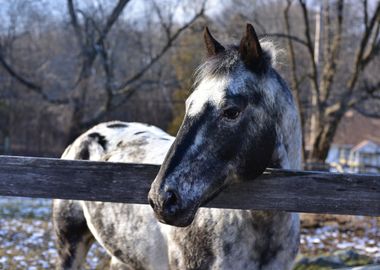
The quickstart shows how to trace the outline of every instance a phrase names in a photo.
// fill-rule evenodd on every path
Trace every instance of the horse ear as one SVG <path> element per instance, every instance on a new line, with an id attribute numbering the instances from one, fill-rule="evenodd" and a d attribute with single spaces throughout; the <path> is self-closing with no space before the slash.
<path id="1" fill-rule="evenodd" d="M 240 43 L 239 50 L 241 57 L 242 60 L 249 69 L 254 70 L 259 70 L 261 66 L 262 62 L 263 56 L 262 48 L 261 48 L 259 40 L 255 31 L 252 25 L 247 23 L 245 36 L 242 38 Z"/>
<path id="2" fill-rule="evenodd" d="M 205 26 L 204 33 L 204 39 L 207 51 L 207 56 L 210 57 L 222 52 L 226 49 L 215 39 L 213 37 L 209 31 L 210 30 L 206 27 Z"/>

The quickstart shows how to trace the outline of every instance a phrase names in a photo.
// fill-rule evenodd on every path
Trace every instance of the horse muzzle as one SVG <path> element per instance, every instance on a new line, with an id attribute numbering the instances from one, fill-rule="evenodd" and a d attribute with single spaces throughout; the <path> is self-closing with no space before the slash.
<path id="1" fill-rule="evenodd" d="M 152 187 L 149 193 L 148 198 L 149 203 L 154 211 L 157 219 L 162 223 L 174 226 L 181 227 L 185 227 L 191 224 L 193 220 L 198 207 L 194 207 L 190 205 L 185 205 L 175 189 L 167 189 L 164 191 L 158 192 Z"/>

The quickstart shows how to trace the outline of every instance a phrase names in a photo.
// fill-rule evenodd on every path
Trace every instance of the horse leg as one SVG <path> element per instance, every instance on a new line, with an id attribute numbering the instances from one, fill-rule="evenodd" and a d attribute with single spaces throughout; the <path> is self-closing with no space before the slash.
<path id="1" fill-rule="evenodd" d="M 114 257 L 112 257 L 110 265 L 110 270 L 135 270 L 131 268 Z"/>
<path id="2" fill-rule="evenodd" d="M 86 220 L 84 216 L 82 208 L 78 201 L 64 200 L 53 200 L 53 225 L 54 231 L 57 237 L 56 243 L 58 255 L 57 269 L 64 270 L 75 270 L 80 268 L 92 243 L 94 242 L 94 238 L 87 226 Z"/>

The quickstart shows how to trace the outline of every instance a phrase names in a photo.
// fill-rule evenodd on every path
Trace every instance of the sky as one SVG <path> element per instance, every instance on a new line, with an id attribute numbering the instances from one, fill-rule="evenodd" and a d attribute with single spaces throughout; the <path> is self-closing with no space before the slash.
<path id="1" fill-rule="evenodd" d="M 22 12 L 28 12 L 33 9 L 47 16 L 51 15 L 60 20 L 67 17 L 67 9 L 66 0 L 13 0 L 15 1 L 0 0 L 0 18 L 1 22 L 0 31 L 7 29 L 10 23 L 10 14 L 17 15 L 19 21 L 22 20 Z M 145 16 L 146 4 L 151 3 L 151 0 L 132 0 L 125 8 L 133 11 L 124 12 L 121 16 L 130 20 L 139 20 Z M 174 19 L 176 22 L 183 23 L 194 13 L 194 2 L 200 2 L 203 0 L 181 0 L 181 5 L 176 10 Z M 224 0 L 220 1 L 216 0 L 208 0 L 206 7 L 206 14 L 212 17 L 220 13 L 224 4 L 228 2 L 228 0 Z M 87 0 L 75 1 L 75 3 L 77 8 L 85 10 L 87 6 L 92 5 L 96 7 L 98 5 L 107 5 L 104 3 L 109 3 L 112 1 L 101 0 L 93 1 Z M 173 0 L 163 0 L 157 1 L 161 6 L 164 2 L 169 5 L 175 1 Z M 110 5 L 111 9 L 118 1 L 113 1 Z"/>

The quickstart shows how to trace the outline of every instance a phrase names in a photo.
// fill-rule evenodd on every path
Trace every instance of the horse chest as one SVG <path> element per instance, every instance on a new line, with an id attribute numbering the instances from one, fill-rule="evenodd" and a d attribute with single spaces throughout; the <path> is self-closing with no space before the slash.
<path id="1" fill-rule="evenodd" d="M 282 231 L 269 229 L 277 224 L 262 220 L 258 217 L 253 217 L 251 211 L 228 210 L 201 208 L 193 223 L 187 228 L 179 228 L 160 224 L 155 219 L 149 206 L 88 202 L 83 202 L 82 206 L 90 229 L 97 240 L 112 256 L 136 269 L 253 269 L 272 269 L 264 266 L 277 259 L 279 265 L 286 265 L 285 261 L 296 248 L 291 248 L 296 242 L 292 240 L 298 232 L 289 233 L 292 229 L 293 223 L 283 219 L 275 220 L 281 224 Z M 288 244 L 286 249 L 281 246 L 284 241 Z M 277 269 L 287 269 L 281 267 Z"/>
<path id="2" fill-rule="evenodd" d="M 270 269 L 273 264 L 282 266 L 277 269 L 285 269 L 289 256 L 283 256 L 293 252 L 298 248 L 292 247 L 294 241 L 290 241 L 297 235 L 292 233 L 294 222 L 284 222 L 285 229 L 277 230 L 278 224 L 271 223 L 279 220 L 265 220 L 261 217 L 253 217 L 252 212 L 248 211 L 209 209 L 201 209 L 192 225 L 186 228 L 177 228 L 172 230 L 168 238 L 169 258 L 170 269 Z M 289 238 L 287 242 L 292 248 L 284 248 L 281 244 Z M 289 213 L 285 215 L 291 217 Z M 267 264 L 269 268 L 265 268 Z"/>

